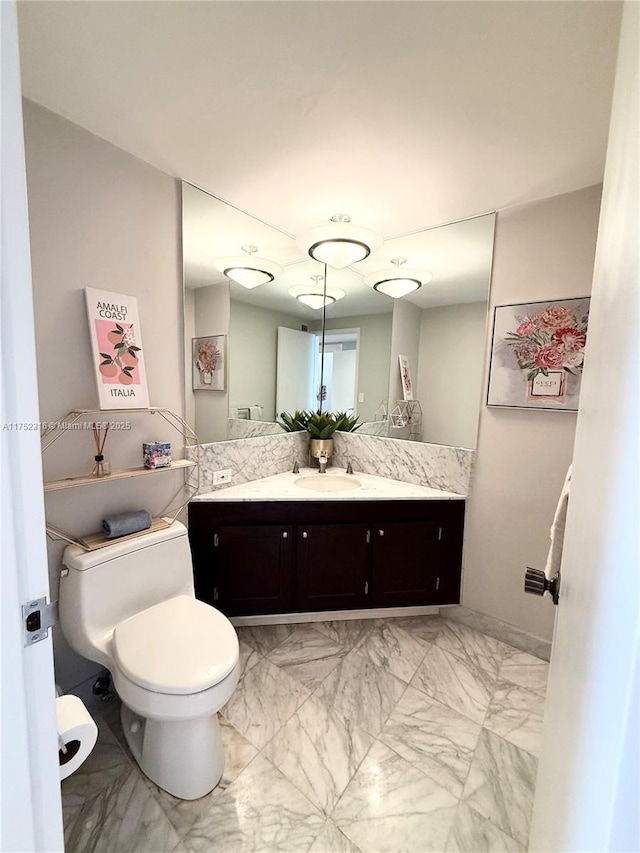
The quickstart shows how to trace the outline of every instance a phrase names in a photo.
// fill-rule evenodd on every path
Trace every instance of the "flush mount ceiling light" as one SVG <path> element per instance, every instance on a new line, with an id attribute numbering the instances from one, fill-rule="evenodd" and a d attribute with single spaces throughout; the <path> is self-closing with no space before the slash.
<path id="1" fill-rule="evenodd" d="M 401 269 L 402 265 L 407 262 L 405 258 L 395 258 L 390 261 L 395 267 L 376 271 L 365 276 L 364 283 L 393 298 L 400 298 L 418 289 L 424 284 L 428 283 L 432 278 L 431 273 L 413 269 Z"/>
<path id="2" fill-rule="evenodd" d="M 320 226 L 304 232 L 296 240 L 296 244 L 301 251 L 309 254 L 312 258 L 337 269 L 341 269 L 363 260 L 382 245 L 382 239 L 374 232 L 368 229 L 352 225 L 349 216 L 345 214 L 337 214 L 331 217 L 331 224 Z"/>
<path id="3" fill-rule="evenodd" d="M 283 269 L 277 264 L 269 260 L 255 256 L 258 250 L 256 246 L 250 245 L 245 245 L 240 248 L 246 255 L 240 256 L 219 258 L 214 260 L 214 266 L 230 279 L 246 288 L 251 289 L 270 282 L 283 273 Z"/>
<path id="4" fill-rule="evenodd" d="M 315 275 L 310 277 L 315 284 L 309 285 L 300 285 L 292 287 L 288 290 L 289 294 L 304 304 L 313 309 L 318 310 L 324 307 L 332 304 L 345 296 L 345 292 L 341 289 L 329 287 L 325 289 L 321 283 L 324 277 L 320 275 Z"/>

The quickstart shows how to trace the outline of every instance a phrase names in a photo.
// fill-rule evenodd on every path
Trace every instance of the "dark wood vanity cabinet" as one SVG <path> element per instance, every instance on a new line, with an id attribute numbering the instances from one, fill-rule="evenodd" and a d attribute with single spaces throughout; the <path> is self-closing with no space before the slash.
<path id="1" fill-rule="evenodd" d="M 317 611 L 361 608 L 369 606 L 367 599 L 367 590 L 370 533 L 367 525 L 356 523 L 338 524 L 304 524 L 298 527 L 297 540 L 297 582 L 296 609 L 302 611 Z"/>
<path id="2" fill-rule="evenodd" d="M 465 501 L 461 500 L 409 501 L 192 502 L 189 507 L 189 529 L 197 597 L 213 605 L 229 616 L 401 606 L 450 604 L 459 602 Z"/>

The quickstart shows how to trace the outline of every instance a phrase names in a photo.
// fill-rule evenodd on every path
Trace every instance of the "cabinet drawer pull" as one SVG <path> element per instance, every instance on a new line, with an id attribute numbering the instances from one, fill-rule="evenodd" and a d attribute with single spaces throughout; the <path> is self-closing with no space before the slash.
<path id="1" fill-rule="evenodd" d="M 282 533 L 282 537 L 283 539 L 287 539 L 288 537 L 288 531 L 287 533 L 286 531 Z"/>
<path id="2" fill-rule="evenodd" d="M 383 529 L 379 529 L 379 536 L 382 537 L 385 535 L 385 531 Z"/>
<path id="3" fill-rule="evenodd" d="M 436 580 L 436 584 L 435 588 L 437 592 L 439 590 L 440 582 L 440 577 L 437 577 Z"/>
<path id="4" fill-rule="evenodd" d="M 215 533 L 213 537 L 213 542 L 214 548 L 217 548 L 219 545 L 219 534 L 217 533 Z"/>
<path id="5" fill-rule="evenodd" d="M 308 537 L 308 533 L 305 531 L 302 532 L 302 537 L 303 539 L 307 539 Z"/>
<path id="6" fill-rule="evenodd" d="M 439 527 L 438 532 L 438 541 L 441 541 L 442 537 L 442 527 Z"/>
<path id="7" fill-rule="evenodd" d="M 366 532 L 366 542 L 368 545 L 371 541 L 371 532 L 372 531 L 368 530 Z"/>

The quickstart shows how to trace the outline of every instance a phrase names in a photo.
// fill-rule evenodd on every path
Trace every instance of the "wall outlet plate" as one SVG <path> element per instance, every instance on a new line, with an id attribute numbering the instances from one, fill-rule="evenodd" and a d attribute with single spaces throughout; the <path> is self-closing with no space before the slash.
<path id="1" fill-rule="evenodd" d="M 232 469 L 224 469 L 213 472 L 213 485 L 218 485 L 227 483 L 231 482 L 232 478 Z"/>

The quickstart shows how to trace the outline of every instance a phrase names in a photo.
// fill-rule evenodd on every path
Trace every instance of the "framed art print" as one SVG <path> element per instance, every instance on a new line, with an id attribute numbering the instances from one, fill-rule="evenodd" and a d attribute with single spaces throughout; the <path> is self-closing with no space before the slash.
<path id="1" fill-rule="evenodd" d="M 226 355 L 225 351 L 226 335 L 221 335 L 192 338 L 192 354 L 193 390 L 225 391 L 226 386 Z"/>
<path id="2" fill-rule="evenodd" d="M 149 404 L 143 346 L 136 299 L 130 296 L 85 287 L 91 346 L 91 354 L 101 410 L 149 408 Z"/>
<path id="3" fill-rule="evenodd" d="M 577 412 L 587 336 L 590 297 L 500 306 L 495 308 L 487 400 L 489 406 L 568 411 Z"/>
<path id="4" fill-rule="evenodd" d="M 399 355 L 399 361 L 401 380 L 403 392 L 403 401 L 409 401 L 413 400 L 413 388 L 410 373 L 409 362 L 407 357 L 403 355 Z"/>

